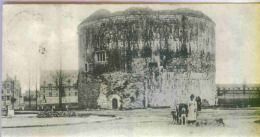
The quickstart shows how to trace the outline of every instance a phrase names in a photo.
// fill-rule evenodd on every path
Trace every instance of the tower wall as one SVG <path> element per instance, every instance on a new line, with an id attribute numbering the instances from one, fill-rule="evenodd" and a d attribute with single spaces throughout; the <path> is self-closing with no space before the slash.
<path id="1" fill-rule="evenodd" d="M 95 108 L 96 107 L 110 108 L 111 101 L 110 97 L 116 95 L 120 97 L 120 103 L 122 108 L 135 108 L 153 106 L 155 107 L 170 106 L 177 103 L 184 103 L 188 101 L 191 94 L 193 94 L 207 100 L 213 106 L 216 94 L 215 85 L 215 25 L 213 21 L 201 13 L 187 9 L 183 10 L 163 11 L 154 11 L 147 9 L 129 9 L 123 12 L 105 15 L 103 12 L 99 13 L 95 13 L 79 25 L 78 29 L 79 39 L 79 102 L 81 102 L 83 107 Z"/>

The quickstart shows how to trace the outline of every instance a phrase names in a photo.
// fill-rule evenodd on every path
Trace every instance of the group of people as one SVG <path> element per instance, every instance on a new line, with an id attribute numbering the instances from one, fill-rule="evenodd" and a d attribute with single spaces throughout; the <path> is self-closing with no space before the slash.
<path id="1" fill-rule="evenodd" d="M 197 119 L 197 111 L 201 111 L 201 101 L 200 97 L 196 97 L 194 100 L 195 96 L 192 94 L 190 97 L 190 102 L 189 100 L 188 104 L 183 103 L 176 105 L 176 108 L 171 112 L 172 114 L 174 123 L 184 125 L 187 123 L 189 124 L 191 123 L 195 123 Z"/>

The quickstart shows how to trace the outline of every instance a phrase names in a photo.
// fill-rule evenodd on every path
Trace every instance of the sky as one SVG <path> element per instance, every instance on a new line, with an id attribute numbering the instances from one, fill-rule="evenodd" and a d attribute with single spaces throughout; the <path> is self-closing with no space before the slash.
<path id="1" fill-rule="evenodd" d="M 7 74 L 12 77 L 16 76 L 21 82 L 23 92 L 28 89 L 30 77 L 30 89 L 35 90 L 37 80 L 39 87 L 40 73 L 41 70 L 56 70 L 60 68 L 60 59 L 62 62 L 62 69 L 69 70 L 78 70 L 78 40 L 77 27 L 82 21 L 97 10 L 102 9 L 106 9 L 112 12 L 121 11 L 131 7 L 148 7 L 154 10 L 171 10 L 179 8 L 188 8 L 201 11 L 212 19 L 216 24 L 215 30 L 216 32 L 216 84 L 246 83 L 253 84 L 260 83 L 260 38 L 259 40 L 260 32 L 260 4 L 182 4 L 165 4 L 161 5 L 157 4 L 133 5 L 135 4 L 123 5 L 82 5 L 33 5 L 31 4 L 27 5 L 4 5 L 3 9 L 2 42 L 2 81 L 6 78 Z"/>

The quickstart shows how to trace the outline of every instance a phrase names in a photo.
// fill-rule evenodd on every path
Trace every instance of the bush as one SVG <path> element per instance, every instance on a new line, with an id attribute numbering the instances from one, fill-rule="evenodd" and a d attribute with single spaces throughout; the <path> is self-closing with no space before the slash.
<path id="1" fill-rule="evenodd" d="M 42 112 L 36 116 L 39 118 L 44 118 L 59 117 L 72 117 L 76 116 L 76 112 L 72 111 L 46 111 Z"/>

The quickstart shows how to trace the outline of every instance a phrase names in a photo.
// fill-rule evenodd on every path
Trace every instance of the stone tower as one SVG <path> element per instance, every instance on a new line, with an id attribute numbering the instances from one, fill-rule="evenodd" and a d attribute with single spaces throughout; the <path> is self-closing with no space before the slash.
<path id="1" fill-rule="evenodd" d="M 112 13 L 106 10 L 98 10 L 87 18 L 78 26 L 79 46 L 79 101 L 82 108 L 131 108 L 154 107 L 166 107 L 178 103 L 184 103 L 188 101 L 191 94 L 205 99 L 212 105 L 214 104 L 216 92 L 215 85 L 215 74 L 216 70 L 215 61 L 215 24 L 211 19 L 201 12 L 188 9 L 182 9 L 155 11 L 148 8 L 131 8 L 123 11 Z"/>

